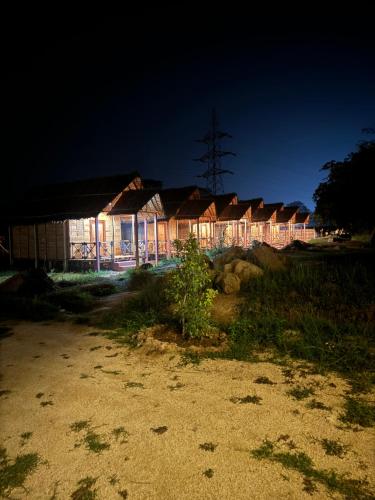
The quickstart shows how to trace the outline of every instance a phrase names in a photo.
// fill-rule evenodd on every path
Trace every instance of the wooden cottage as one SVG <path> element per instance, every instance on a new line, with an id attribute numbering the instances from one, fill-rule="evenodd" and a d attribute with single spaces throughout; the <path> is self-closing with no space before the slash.
<path id="1" fill-rule="evenodd" d="M 218 217 L 217 225 L 222 231 L 219 237 L 224 244 L 228 244 L 247 247 L 249 242 L 248 236 L 251 219 L 251 206 L 249 202 L 241 202 L 236 204 L 230 204 L 223 209 Z"/>
<path id="2" fill-rule="evenodd" d="M 129 174 L 85 180 L 48 186 L 30 191 L 15 216 L 12 217 L 10 228 L 10 244 L 11 260 L 34 260 L 36 267 L 40 262 L 51 267 L 61 264 L 64 269 L 79 267 L 83 263 L 89 263 L 98 270 L 102 264 L 110 265 L 115 262 L 128 260 L 134 258 L 138 265 L 140 257 L 139 246 L 135 244 L 137 237 L 139 242 L 143 241 L 144 249 L 142 257 L 147 258 L 149 248 L 145 241 L 157 241 L 157 230 L 149 237 L 151 230 L 145 228 L 152 218 L 157 228 L 157 218 L 164 216 L 161 200 L 156 191 L 142 189 L 142 182 L 138 172 Z M 129 237 L 129 224 L 133 224 L 132 237 Z M 137 224 L 140 218 L 144 225 Z M 157 250 L 152 253 L 157 259 Z"/>
<path id="3" fill-rule="evenodd" d="M 284 203 L 276 203 L 272 204 L 262 204 L 262 206 L 256 209 L 253 213 L 251 217 L 250 232 L 249 236 L 251 240 L 256 240 L 267 243 L 271 244 L 272 239 L 274 230 L 273 231 L 273 227 L 276 222 L 276 215 L 278 210 L 282 209 Z"/>

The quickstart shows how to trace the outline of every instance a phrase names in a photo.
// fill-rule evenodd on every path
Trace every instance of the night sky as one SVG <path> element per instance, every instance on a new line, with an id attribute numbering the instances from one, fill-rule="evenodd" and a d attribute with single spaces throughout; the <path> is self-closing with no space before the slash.
<path id="1" fill-rule="evenodd" d="M 268 202 L 300 200 L 313 209 L 312 194 L 324 175 L 319 168 L 330 159 L 342 160 L 364 136 L 360 129 L 375 126 L 375 39 L 370 12 L 286 11 L 257 13 L 233 12 L 231 5 L 215 9 L 210 13 L 194 8 L 155 8 L 119 15 L 86 16 L 47 12 L 18 15 L 13 12 L 3 19 L 2 42 L 3 101 L 1 117 L 5 131 L 2 135 L 3 173 L 1 192 L 3 201 L 35 184 L 122 173 L 138 170 L 143 177 L 161 179 L 165 187 L 196 184 L 204 166 L 191 160 L 204 153 L 204 146 L 193 141 L 207 133 L 212 107 L 216 108 L 222 129 L 234 136 L 222 145 L 238 155 L 224 159 L 223 166 L 234 171 L 234 175 L 224 177 L 225 191 L 236 191 L 241 199 L 261 196 Z"/>

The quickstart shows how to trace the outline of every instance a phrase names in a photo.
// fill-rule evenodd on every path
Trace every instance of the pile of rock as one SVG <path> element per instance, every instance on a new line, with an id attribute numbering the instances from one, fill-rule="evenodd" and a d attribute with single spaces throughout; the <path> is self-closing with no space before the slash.
<path id="1" fill-rule="evenodd" d="M 212 272 L 214 285 L 225 294 L 231 294 L 239 291 L 242 284 L 246 284 L 251 280 L 263 275 L 264 270 L 268 270 L 277 271 L 285 269 L 285 259 L 275 250 L 267 245 L 259 245 L 247 251 L 240 247 L 232 247 L 220 254 L 214 259 Z"/>

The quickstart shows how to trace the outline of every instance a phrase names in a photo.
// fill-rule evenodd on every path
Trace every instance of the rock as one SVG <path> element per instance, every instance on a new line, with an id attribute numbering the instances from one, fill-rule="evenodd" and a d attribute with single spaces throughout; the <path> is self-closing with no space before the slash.
<path id="1" fill-rule="evenodd" d="M 237 275 L 240 279 L 242 283 L 246 283 L 252 278 L 260 276 L 264 273 L 262 269 L 256 265 L 244 260 L 239 259 L 235 259 L 232 263 L 232 272 Z"/>
<path id="2" fill-rule="evenodd" d="M 280 256 L 278 252 L 267 246 L 263 245 L 248 251 L 247 258 L 248 261 L 264 269 L 275 271 L 284 270 L 286 269 L 285 260 Z"/>
<path id="3" fill-rule="evenodd" d="M 223 272 L 218 275 L 215 282 L 218 287 L 226 294 L 236 293 L 240 290 L 241 282 L 240 278 L 236 274 L 229 272 L 225 273 Z"/>
<path id="4" fill-rule="evenodd" d="M 55 286 L 54 282 L 50 279 L 45 271 L 41 269 L 33 269 L 16 274 L 4 282 L 0 286 L 0 293 L 12 293 L 25 296 L 33 296 L 42 294 L 54 290 Z"/>
<path id="5" fill-rule="evenodd" d="M 246 256 L 246 252 L 242 247 L 235 246 L 226 250 L 215 258 L 213 264 L 214 268 L 221 271 L 224 269 L 224 265 L 229 263 L 236 259 L 244 259 Z"/>
<path id="6" fill-rule="evenodd" d="M 232 262 L 226 264 L 225 263 L 223 267 L 223 271 L 224 273 L 228 273 L 232 272 Z"/>

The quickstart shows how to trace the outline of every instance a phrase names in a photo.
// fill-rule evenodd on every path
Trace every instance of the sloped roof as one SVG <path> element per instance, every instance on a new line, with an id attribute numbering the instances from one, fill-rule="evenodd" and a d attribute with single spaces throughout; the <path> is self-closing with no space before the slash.
<path id="1" fill-rule="evenodd" d="M 131 182 L 140 177 L 139 173 L 135 171 L 128 174 L 101 177 L 85 179 L 36 187 L 29 190 L 26 194 L 26 198 L 39 200 L 55 198 L 56 197 L 70 197 L 88 195 L 113 195 L 112 198 L 118 194 L 128 186 Z"/>
<path id="2" fill-rule="evenodd" d="M 264 204 L 264 208 L 272 208 L 276 210 L 283 210 L 284 208 L 284 203 L 280 202 L 276 202 L 278 203 L 270 203 Z"/>
<path id="3" fill-rule="evenodd" d="M 290 222 L 297 213 L 299 209 L 299 207 L 295 206 L 292 206 L 288 207 L 284 207 L 282 211 L 277 211 L 276 218 L 276 223 L 285 223 Z"/>
<path id="4" fill-rule="evenodd" d="M 310 220 L 310 213 L 306 212 L 299 212 L 296 214 L 296 218 L 295 223 L 302 224 L 308 224 Z"/>
<path id="5" fill-rule="evenodd" d="M 235 203 L 236 205 L 238 201 L 236 193 L 225 193 L 227 194 L 215 195 L 213 197 L 213 201 L 214 199 L 217 214 L 220 216 L 224 209 L 229 206 L 229 205 Z"/>
<path id="6" fill-rule="evenodd" d="M 184 202 L 194 196 L 199 197 L 199 188 L 196 186 L 188 186 L 184 187 L 164 189 L 159 192 L 164 209 L 166 217 L 168 218 L 176 216 Z"/>
<path id="7" fill-rule="evenodd" d="M 250 203 L 251 209 L 253 213 L 256 209 L 261 208 L 265 205 L 264 204 L 263 198 L 253 198 L 255 199 L 243 200 L 239 200 L 239 203 Z"/>
<path id="8" fill-rule="evenodd" d="M 128 190 L 122 193 L 120 197 L 116 202 L 109 212 L 110 215 L 121 214 L 135 214 L 139 212 L 154 214 L 155 213 L 161 216 L 164 214 L 158 191 L 145 189 L 143 190 Z"/>
<path id="9" fill-rule="evenodd" d="M 136 172 L 130 174 L 77 181 L 35 188 L 26 193 L 22 202 L 13 207 L 9 218 L 12 222 L 25 223 L 41 222 L 53 220 L 77 219 L 81 218 L 94 217 L 102 211 L 133 181 L 139 178 L 139 174 Z"/>
<path id="10" fill-rule="evenodd" d="M 191 200 L 187 200 L 181 207 L 176 217 L 178 219 L 196 219 L 210 215 L 215 216 L 216 214 L 215 205 L 212 199 L 193 199 Z M 206 212 L 211 212 L 210 214 Z"/>
<path id="11" fill-rule="evenodd" d="M 266 222 L 270 220 L 277 209 L 274 207 L 266 206 L 262 208 L 258 208 L 252 215 L 251 220 L 253 222 Z"/>
<path id="12" fill-rule="evenodd" d="M 240 220 L 244 218 L 251 219 L 251 207 L 249 203 L 245 203 L 241 202 L 243 203 L 234 204 L 226 206 L 223 210 L 218 217 L 218 221 L 223 221 Z"/>

